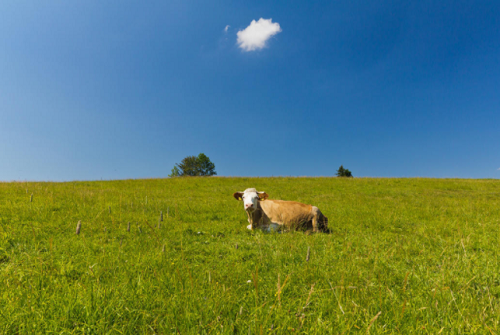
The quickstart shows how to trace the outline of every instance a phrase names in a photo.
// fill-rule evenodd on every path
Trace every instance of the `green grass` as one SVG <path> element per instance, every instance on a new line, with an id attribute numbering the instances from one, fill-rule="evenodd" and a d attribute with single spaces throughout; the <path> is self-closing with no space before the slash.
<path id="1" fill-rule="evenodd" d="M 19 333 L 214 334 L 222 333 L 281 334 L 299 333 L 316 334 L 368 333 L 375 334 L 495 334 L 499 333 L 500 297 L 500 180 L 285 178 L 177 178 L 173 179 L 54 183 L 28 182 L 0 183 L 0 333 L 11 334 Z M 293 200 L 317 205 L 328 218 L 332 233 L 308 235 L 298 232 L 280 234 L 248 231 L 243 205 L 232 197 L 233 193 L 250 187 L 267 192 L 271 199 Z M 82 223 L 80 236 L 74 233 L 79 219 Z M 164 221 L 158 229 L 160 210 L 164 215 Z M 127 232 L 127 222 L 131 222 L 131 231 Z M 311 259 L 306 261 L 308 247 Z"/>

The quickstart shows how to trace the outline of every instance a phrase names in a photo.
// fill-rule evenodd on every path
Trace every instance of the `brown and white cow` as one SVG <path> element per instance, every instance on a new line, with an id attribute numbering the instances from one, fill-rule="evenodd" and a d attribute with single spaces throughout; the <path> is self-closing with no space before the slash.
<path id="1" fill-rule="evenodd" d="M 292 230 L 303 230 L 315 232 L 329 232 L 328 227 L 328 220 L 316 206 L 308 205 L 292 201 L 274 200 L 268 199 L 268 194 L 264 192 L 259 192 L 254 188 L 250 188 L 242 192 L 235 192 L 233 195 L 236 200 L 243 200 L 245 210 L 248 216 L 248 221 L 251 225 L 247 226 L 248 229 L 277 230 L 281 229 Z"/>

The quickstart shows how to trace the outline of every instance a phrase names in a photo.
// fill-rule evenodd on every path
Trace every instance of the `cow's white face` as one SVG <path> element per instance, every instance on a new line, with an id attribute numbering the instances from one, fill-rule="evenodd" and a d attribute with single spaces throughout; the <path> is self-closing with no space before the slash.
<path id="1" fill-rule="evenodd" d="M 259 192 L 254 188 L 249 188 L 251 189 L 247 189 L 243 192 L 237 192 L 232 195 L 238 200 L 242 200 L 244 204 L 244 209 L 249 212 L 253 212 L 258 206 L 258 201 L 260 200 L 264 200 L 268 198 L 268 195 L 264 192 Z"/>
<path id="2" fill-rule="evenodd" d="M 245 210 L 250 212 L 254 211 L 257 207 L 258 206 L 259 196 L 257 192 L 245 192 L 242 196 L 242 198 Z"/>

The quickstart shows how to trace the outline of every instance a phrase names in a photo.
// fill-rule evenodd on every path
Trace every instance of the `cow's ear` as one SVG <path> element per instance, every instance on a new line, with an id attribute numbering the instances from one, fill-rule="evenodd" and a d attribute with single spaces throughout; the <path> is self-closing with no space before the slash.
<path id="1" fill-rule="evenodd" d="M 268 194 L 264 192 L 258 192 L 259 197 L 259 201 L 260 200 L 262 201 L 267 199 L 268 198 Z"/>
<path id="2" fill-rule="evenodd" d="M 242 200 L 242 197 L 243 193 L 241 192 L 235 192 L 233 195 L 233 197 L 237 200 Z"/>

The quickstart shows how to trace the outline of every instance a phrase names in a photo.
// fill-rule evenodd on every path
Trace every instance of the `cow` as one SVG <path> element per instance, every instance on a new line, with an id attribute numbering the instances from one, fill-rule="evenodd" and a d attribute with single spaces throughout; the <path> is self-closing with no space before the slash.
<path id="1" fill-rule="evenodd" d="M 304 230 L 307 232 L 329 232 L 328 225 L 328 220 L 316 206 L 308 205 L 293 201 L 273 200 L 268 199 L 268 194 L 265 192 L 259 192 L 254 188 L 249 188 L 242 192 L 236 192 L 232 195 L 236 200 L 243 201 L 244 208 L 248 216 L 248 222 L 251 224 L 246 227 L 251 230 L 260 229 L 269 231 L 274 230 Z"/>

